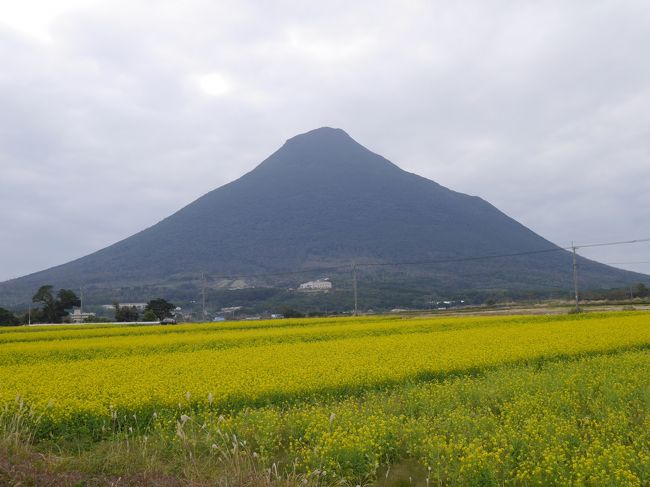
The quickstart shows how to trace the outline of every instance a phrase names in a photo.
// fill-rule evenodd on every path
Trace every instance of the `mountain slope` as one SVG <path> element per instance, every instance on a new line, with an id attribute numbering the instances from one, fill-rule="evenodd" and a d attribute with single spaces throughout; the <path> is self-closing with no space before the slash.
<path id="1" fill-rule="evenodd" d="M 201 273 L 227 275 L 273 272 L 355 262 L 382 262 L 436 260 L 543 250 L 556 247 L 481 199 L 452 191 L 434 182 L 402 170 L 391 162 L 361 146 L 340 129 L 322 128 L 292 138 L 255 169 L 237 180 L 212 191 L 152 227 L 102 250 L 60 266 L 0 284 L 0 303 L 13 301 L 43 283 L 73 287 L 84 286 L 113 287 L 161 284 L 196 280 Z M 434 285 L 451 287 L 494 286 L 517 288 L 570 288 L 570 254 L 563 251 L 495 260 L 465 262 L 443 265 L 382 268 L 382 278 L 429 277 Z M 646 280 L 647 276 L 629 273 L 581 258 L 580 265 L 581 282 L 591 287 L 620 285 Z"/>

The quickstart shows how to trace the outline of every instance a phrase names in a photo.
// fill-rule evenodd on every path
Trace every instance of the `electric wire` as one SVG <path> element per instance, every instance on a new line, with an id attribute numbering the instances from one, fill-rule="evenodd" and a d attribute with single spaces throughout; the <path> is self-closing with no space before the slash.
<path id="1" fill-rule="evenodd" d="M 357 262 L 353 265 L 357 267 L 377 267 L 400 266 L 445 264 L 507 258 L 571 250 L 576 249 L 633 244 L 637 243 L 650 242 L 650 238 L 643 238 L 623 241 L 592 243 L 568 246 L 566 247 L 555 246 L 551 248 L 528 251 L 499 254 L 491 254 L 479 256 L 473 256 L 442 259 L 411 261 L 377 262 Z M 323 272 L 339 271 L 352 269 L 353 264 L 342 264 L 344 265 L 326 266 L 302 269 L 272 272 L 248 274 L 232 275 L 205 275 L 214 280 L 218 279 L 225 280 L 250 279 L 268 277 L 276 277 Z M 617 265 L 616 263 L 611 263 L 607 265 Z"/>

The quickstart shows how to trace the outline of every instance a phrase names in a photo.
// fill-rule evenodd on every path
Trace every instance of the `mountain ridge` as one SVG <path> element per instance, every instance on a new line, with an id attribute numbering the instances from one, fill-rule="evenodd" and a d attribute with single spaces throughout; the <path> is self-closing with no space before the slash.
<path id="1" fill-rule="evenodd" d="M 26 297 L 28 288 L 47 283 L 63 287 L 90 287 L 117 288 L 142 285 L 169 286 L 170 282 L 190 282 L 202 274 L 231 275 L 298 270 L 326 265 L 373 261 L 382 262 L 456 259 L 489 254 L 502 254 L 557 248 L 554 244 L 517 222 L 480 197 L 456 192 L 433 181 L 403 170 L 387 159 L 365 148 L 341 129 L 322 127 L 291 138 L 250 172 L 205 194 L 154 225 L 103 249 L 67 263 L 0 284 L 0 302 Z M 386 269 L 381 273 L 385 278 L 428 278 L 434 286 L 455 288 L 488 285 L 517 288 L 528 287 L 570 288 L 570 254 L 558 249 L 557 254 L 522 256 L 497 265 L 480 263 L 423 268 L 395 269 L 394 276 Z M 581 258 L 581 281 L 589 287 L 613 286 L 646 280 L 647 276 L 616 269 Z"/>

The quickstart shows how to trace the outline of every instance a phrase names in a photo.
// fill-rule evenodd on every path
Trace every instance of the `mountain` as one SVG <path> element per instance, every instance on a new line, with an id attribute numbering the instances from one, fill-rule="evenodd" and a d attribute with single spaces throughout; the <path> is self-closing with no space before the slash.
<path id="1" fill-rule="evenodd" d="M 132 236 L 80 259 L 20 278 L 0 283 L 0 304 L 22 302 L 41 284 L 48 283 L 58 287 L 115 290 L 134 298 L 142 298 L 153 290 L 194 288 L 202 273 L 218 285 L 217 276 L 271 274 L 334 265 L 451 260 L 460 261 L 425 265 L 381 266 L 364 268 L 360 278 L 372 281 L 412 281 L 437 290 L 485 287 L 508 289 L 571 289 L 571 255 L 512 219 L 481 198 L 452 191 L 430 180 L 408 172 L 357 143 L 341 129 L 323 127 L 292 138 L 256 168 L 235 181 L 211 191 L 160 222 Z M 579 258 L 581 286 L 591 287 L 613 287 L 648 281 L 649 277 Z M 258 285 L 290 285 L 328 272 L 324 271 L 301 275 L 247 277 L 242 281 Z M 534 252 L 556 248 L 556 251 L 484 260 L 461 260 L 470 257 Z"/>

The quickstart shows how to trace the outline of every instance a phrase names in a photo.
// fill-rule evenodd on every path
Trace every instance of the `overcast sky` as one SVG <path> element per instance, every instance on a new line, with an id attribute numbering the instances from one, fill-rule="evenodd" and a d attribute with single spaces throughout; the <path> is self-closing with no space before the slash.
<path id="1" fill-rule="evenodd" d="M 294 135 L 325 125 L 343 128 L 357 141 L 406 169 L 458 191 L 480 196 L 533 230 L 560 245 L 650 238 L 650 3 L 646 1 L 377 1 L 179 1 L 0 0 L 0 280 L 16 277 L 80 257 L 148 227 L 203 194 L 246 173 Z M 649 262 L 650 243 L 583 251 L 583 255 L 607 262 Z M 650 273 L 650 264 L 638 263 L 618 266 Z"/>

